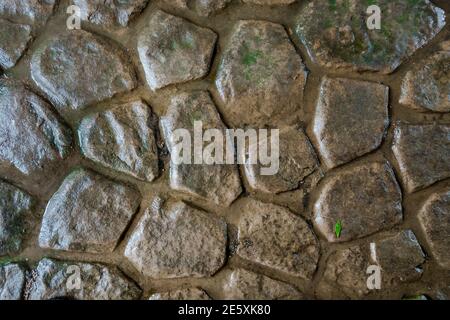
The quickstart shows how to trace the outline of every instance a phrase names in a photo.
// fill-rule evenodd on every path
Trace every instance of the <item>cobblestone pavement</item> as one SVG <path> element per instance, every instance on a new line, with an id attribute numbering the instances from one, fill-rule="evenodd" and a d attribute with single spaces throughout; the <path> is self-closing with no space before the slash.
<path id="1" fill-rule="evenodd" d="M 68 0 L 4 0 L 0 1 L 0 295 L 0 299 L 49 299 L 65 297 L 80 299 L 388 299 L 414 298 L 450 299 L 450 3 L 446 0 L 163 0 L 108 1 Z M 280 169 L 275 176 L 261 176 L 253 165 L 190 165 L 169 163 L 174 142 L 171 135 L 176 128 L 191 128 L 197 119 L 211 128 L 280 128 Z M 381 30 L 369 30 L 366 23 L 366 7 L 375 4 L 382 8 Z M 68 7 L 73 4 L 82 9 L 82 30 L 67 30 Z M 381 271 L 380 289 L 368 286 L 369 268 Z"/>

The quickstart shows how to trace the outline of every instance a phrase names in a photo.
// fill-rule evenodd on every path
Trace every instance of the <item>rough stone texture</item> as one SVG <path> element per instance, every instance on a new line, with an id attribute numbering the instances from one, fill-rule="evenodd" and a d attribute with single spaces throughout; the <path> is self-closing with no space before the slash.
<path id="1" fill-rule="evenodd" d="M 241 127 L 246 124 L 258 127 L 267 124 L 274 124 L 285 121 L 287 117 L 297 110 L 302 100 L 307 74 L 301 58 L 296 52 L 283 26 L 265 21 L 250 21 L 239 21 L 233 29 L 230 40 L 221 59 L 216 79 L 216 85 L 223 104 L 223 114 L 232 126 Z"/>
<path id="2" fill-rule="evenodd" d="M 156 293 L 150 296 L 149 300 L 189 300 L 187 301 L 196 300 L 211 300 L 211 299 L 202 289 L 194 288 L 190 288 L 188 289 L 184 289 L 172 291 L 161 293 Z"/>
<path id="3" fill-rule="evenodd" d="M 405 230 L 393 236 L 377 241 L 370 245 L 372 262 L 373 261 L 382 268 L 382 281 L 388 285 L 400 281 L 404 282 L 414 280 L 420 277 L 423 271 L 420 267 L 425 261 L 425 255 L 414 233 L 410 230 Z"/>
<path id="4" fill-rule="evenodd" d="M 427 44 L 445 25 L 445 12 L 432 4 L 427 0 L 399 0 L 395 1 L 381 0 L 375 2 L 355 0 L 315 0 L 309 2 L 297 18 L 296 34 L 306 47 L 313 61 L 323 66 L 333 68 L 349 68 L 360 71 L 364 70 L 379 71 L 383 73 L 391 73 L 408 57 L 414 53 L 417 49 Z M 369 16 L 366 12 L 370 4 L 377 4 L 381 10 L 381 30 L 369 30 L 367 26 L 367 20 Z"/>
<path id="5" fill-rule="evenodd" d="M 82 19 L 94 24 L 100 25 L 104 27 L 118 26 L 119 27 L 126 27 L 131 20 L 146 7 L 149 0 L 116 1 L 112 0 L 72 0 L 72 3 L 81 8 L 81 15 Z"/>
<path id="6" fill-rule="evenodd" d="M 32 277 L 27 284 L 27 300 L 46 300 L 66 298 L 80 300 L 136 300 L 140 298 L 141 292 L 140 288 L 133 282 L 127 278 L 115 267 L 110 267 L 100 264 L 96 264 L 76 262 L 66 262 L 49 259 L 42 259 L 32 273 Z M 78 271 L 81 278 L 80 285 L 80 289 L 76 288 L 76 278 Z"/>
<path id="7" fill-rule="evenodd" d="M 450 126 L 446 125 L 417 125 L 402 123 L 398 123 L 395 128 L 394 139 L 392 149 L 395 156 L 398 162 L 403 183 L 408 192 L 413 192 L 431 185 L 436 182 L 450 177 Z"/>
<path id="8" fill-rule="evenodd" d="M 277 281 L 265 276 L 261 275 L 242 269 L 237 269 L 230 272 L 223 287 L 224 298 L 228 300 L 293 300 L 302 299 L 303 295 L 292 286 L 283 282 Z"/>
<path id="9" fill-rule="evenodd" d="M 168 110 L 165 116 L 161 118 L 161 128 L 168 148 L 172 155 L 172 160 L 170 164 L 170 186 L 173 189 L 215 204 L 224 206 L 228 206 L 241 194 L 242 189 L 238 171 L 236 165 L 216 164 L 211 165 L 205 164 L 194 164 L 195 160 L 194 147 L 192 147 L 191 157 L 188 159 L 191 164 L 177 164 L 174 158 L 179 143 L 181 138 L 174 134 L 174 131 L 178 129 L 187 129 L 191 134 L 192 140 L 194 140 L 194 126 L 196 121 L 202 122 L 204 130 L 209 129 L 217 129 L 224 133 L 225 127 L 208 93 L 200 91 L 186 93 L 182 93 L 173 97 Z M 205 147 L 211 143 L 204 143 L 204 149 Z"/>
<path id="10" fill-rule="evenodd" d="M 12 68 L 17 62 L 24 52 L 31 37 L 31 27 L 27 25 L 21 24 L 16 24 L 0 18 L 0 30 L 3 30 L 0 34 L 0 67 L 4 69 Z"/>
<path id="11" fill-rule="evenodd" d="M 32 56 L 31 65 L 31 74 L 34 81 L 50 98 L 56 105 L 60 112 L 67 113 L 80 110 L 90 105 L 112 97 L 118 94 L 132 90 L 136 85 L 135 75 L 133 69 L 121 49 L 104 39 L 82 30 L 74 30 L 62 34 L 56 37 L 52 37 L 41 43 Z"/>
<path id="12" fill-rule="evenodd" d="M 86 157 L 102 165 L 132 176 L 138 179 L 150 182 L 154 180 L 159 174 L 158 153 L 155 137 L 155 132 L 153 116 L 150 108 L 141 101 L 134 101 L 134 102 L 113 106 L 110 110 L 89 116 L 82 120 L 78 130 L 78 134 L 82 151 Z"/>
<path id="13" fill-rule="evenodd" d="M 22 299 L 22 295 L 25 283 L 25 269 L 21 266 L 17 264 L 8 264 L 0 266 L 0 301 L 9 300 L 18 300 Z"/>
<path id="14" fill-rule="evenodd" d="M 176 7 L 182 9 L 187 9 L 195 11 L 198 15 L 203 16 L 209 16 L 218 12 L 224 9 L 232 0 L 167 0 L 165 1 Z"/>
<path id="15" fill-rule="evenodd" d="M 236 254 L 245 259 L 252 261 L 281 272 L 306 279 L 311 279 L 316 269 L 320 253 L 319 243 L 314 234 L 304 220 L 282 207 L 253 200 L 250 200 L 242 206 L 238 229 L 238 238 L 239 246 Z"/>
<path id="16" fill-rule="evenodd" d="M 64 181 L 57 192 L 51 198 L 45 211 L 39 236 L 39 246 L 59 250 L 99 253 L 113 252 L 119 239 L 131 220 L 140 204 L 140 194 L 130 187 L 110 180 L 96 173 L 83 169 L 76 169 Z"/>
<path id="17" fill-rule="evenodd" d="M 419 111 L 450 112 L 450 51 L 441 51 L 430 57 L 408 72 L 403 80 L 400 101 L 401 104 L 409 106 Z"/>
<path id="18" fill-rule="evenodd" d="M 427 241 L 431 249 L 431 254 L 442 268 L 450 269 L 450 189 L 448 188 L 442 191 L 432 194 L 425 203 L 419 213 L 419 220 Z"/>
<path id="19" fill-rule="evenodd" d="M 272 6 L 279 5 L 286 5 L 291 4 L 297 1 L 298 0 L 243 0 L 244 3 L 247 3 L 261 5 L 268 5 Z"/>
<path id="20" fill-rule="evenodd" d="M 145 27 L 139 32 L 138 41 L 138 49 L 139 55 L 145 74 L 148 85 L 153 90 L 159 89 L 172 84 L 180 83 L 204 77 L 208 74 L 214 48 L 216 43 L 217 35 L 212 31 L 208 29 L 199 27 L 181 18 L 170 15 L 162 11 L 156 11 L 149 20 Z"/>
<path id="21" fill-rule="evenodd" d="M 52 13 L 54 8 L 58 1 L 59 0 L 2 0 L 0 3 L 0 17 L 5 18 L 9 20 L 14 20 L 25 21 L 28 23 L 36 23 L 41 24 L 45 23 Z"/>
<path id="22" fill-rule="evenodd" d="M 0 169 L 15 168 L 23 174 L 28 176 L 38 173 L 49 173 L 59 161 L 67 157 L 71 149 L 72 138 L 70 129 L 60 122 L 58 118 L 51 109 L 50 105 L 33 93 L 25 88 L 20 82 L 0 79 Z"/>
<path id="23" fill-rule="evenodd" d="M 354 167 L 343 170 L 339 172 L 324 183 L 320 191 L 319 196 L 314 206 L 314 222 L 317 229 L 329 242 L 343 242 L 358 239 L 392 227 L 402 222 L 402 194 L 390 164 L 384 161 L 360 164 Z M 340 222 L 343 230 L 338 238 L 335 233 L 335 227 Z"/>
<path id="24" fill-rule="evenodd" d="M 165 202 L 157 197 L 147 210 L 132 234 L 125 251 L 125 255 L 131 262 L 143 275 L 154 278 L 210 277 L 219 270 L 225 262 L 225 255 L 227 240 L 227 226 L 225 222 L 209 213 L 193 208 L 182 202 Z"/>
<path id="25" fill-rule="evenodd" d="M 331 169 L 377 149 L 381 144 L 389 123 L 388 107 L 389 99 L 389 88 L 380 84 L 356 80 L 324 78 L 322 82 L 313 122 L 313 131 L 321 154 L 326 165 Z"/>
<path id="26" fill-rule="evenodd" d="M 298 188 L 300 184 L 318 168 L 318 162 L 314 151 L 307 137 L 302 129 L 292 128 L 290 127 L 280 131 L 279 142 L 279 171 L 274 175 L 261 175 L 261 168 L 267 167 L 258 160 L 258 164 L 252 164 L 248 162 L 243 166 L 246 177 L 249 184 L 252 189 L 268 193 L 279 193 L 289 191 Z M 248 146 L 243 154 L 249 155 Z M 258 148 L 254 151 L 258 152 Z M 258 155 L 254 154 L 255 158 Z"/>
<path id="27" fill-rule="evenodd" d="M 26 230 L 27 221 L 31 215 L 34 203 L 32 197 L 21 190 L 7 183 L 0 180 L 0 256 L 19 252 L 21 250 L 23 237 Z"/>

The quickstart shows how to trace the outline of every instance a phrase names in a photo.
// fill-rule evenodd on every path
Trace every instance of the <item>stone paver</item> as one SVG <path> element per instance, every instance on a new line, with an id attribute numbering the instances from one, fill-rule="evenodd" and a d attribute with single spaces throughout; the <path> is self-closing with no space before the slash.
<path id="1" fill-rule="evenodd" d="M 144 9 L 149 1 L 149 0 L 118 1 L 109 0 L 72 0 L 72 3 L 81 9 L 81 17 L 91 23 L 103 26 L 107 28 L 113 26 L 126 27 L 130 21 Z"/>
<path id="2" fill-rule="evenodd" d="M 63 113 L 78 111 L 92 104 L 111 98 L 116 95 L 127 92 L 135 88 L 136 84 L 135 73 L 124 52 L 118 47 L 105 39 L 82 30 L 74 30 L 48 39 L 41 43 L 32 56 L 31 65 L 31 74 L 34 81 L 49 97 L 55 104 L 59 111 Z"/>
<path id="3" fill-rule="evenodd" d="M 318 162 L 314 151 L 307 137 L 302 129 L 290 127 L 280 131 L 279 136 L 279 169 L 275 175 L 263 175 L 260 170 L 268 166 L 262 165 L 260 161 L 256 164 L 252 164 L 248 162 L 243 166 L 246 177 L 249 184 L 252 189 L 268 193 L 279 193 L 297 189 L 302 182 L 318 168 Z M 249 148 L 242 147 L 243 155 L 250 156 Z M 253 156 L 257 158 L 257 153 L 259 149 L 255 149 Z"/>
<path id="4" fill-rule="evenodd" d="M 148 21 L 145 27 L 139 31 L 138 42 L 138 49 L 139 55 L 145 74 L 148 85 L 153 90 L 159 89 L 172 84 L 180 83 L 204 77 L 208 74 L 217 36 L 212 30 L 197 26 L 181 18 L 166 13 L 162 11 L 156 11 Z"/>
<path id="5" fill-rule="evenodd" d="M 239 245 L 237 251 L 237 255 L 247 260 L 252 261 L 281 272 L 306 279 L 311 279 L 316 269 L 320 253 L 319 243 L 314 234 L 306 222 L 301 218 L 295 215 L 284 208 L 276 205 L 263 203 L 254 200 L 250 200 L 240 209 L 241 213 L 238 229 L 238 237 Z"/>
<path id="6" fill-rule="evenodd" d="M 153 117 L 154 117 L 149 107 L 141 101 L 135 101 L 128 103 L 114 106 L 107 111 L 91 115 L 83 119 L 78 129 L 78 133 L 81 149 L 84 155 L 88 158 L 104 166 L 132 176 L 138 179 L 150 182 L 154 180 L 159 174 L 158 153 L 155 137 L 155 131 Z"/>
<path id="7" fill-rule="evenodd" d="M 9 20 L 0 19 L 0 29 L 3 31 L 0 35 L 0 67 L 4 69 L 8 69 L 13 67 L 17 62 L 20 58 L 24 52 L 28 44 L 31 39 L 31 27 L 27 25 L 11 23 Z"/>
<path id="8" fill-rule="evenodd" d="M 182 202 L 165 202 L 158 197 L 145 212 L 138 225 L 132 234 L 125 251 L 125 255 L 130 261 L 143 275 L 154 278 L 208 277 L 216 273 L 225 263 L 225 255 L 227 240 L 227 226 L 224 220 L 218 218 L 209 213 L 193 208 Z"/>
<path id="9" fill-rule="evenodd" d="M 345 242 L 368 236 L 379 231 L 390 228 L 402 222 L 402 194 L 390 164 L 384 161 L 360 164 L 354 167 L 345 169 L 339 172 L 324 183 L 314 207 L 314 222 L 317 229 L 329 242 Z M 342 229 L 338 236 L 335 229 L 338 224 Z"/>
<path id="10" fill-rule="evenodd" d="M 178 8 L 183 9 L 187 9 L 192 10 L 199 15 L 204 17 L 212 15 L 224 9 L 232 0 L 165 0 L 170 4 Z"/>
<path id="11" fill-rule="evenodd" d="M 136 300 L 140 298 L 141 294 L 141 290 L 135 283 L 130 280 L 120 271 L 115 267 L 109 267 L 101 264 L 61 261 L 46 258 L 41 260 L 33 271 L 31 279 L 27 282 L 27 300 L 34 300 L 68 299 L 85 300 Z M 79 274 L 81 281 L 76 281 Z"/>
<path id="12" fill-rule="evenodd" d="M 150 300 L 189 300 L 187 301 L 194 300 L 211 300 L 211 299 L 206 293 L 206 292 L 201 289 L 197 288 L 190 288 L 188 289 L 183 289 L 172 291 L 152 294 L 149 299 Z"/>
<path id="13" fill-rule="evenodd" d="M 32 197 L 18 188 L 0 180 L 0 256 L 19 252 L 22 247 L 22 243 L 27 224 L 26 222 L 31 217 L 34 201 Z"/>
<path id="14" fill-rule="evenodd" d="M 33 23 L 42 24 L 46 22 L 53 12 L 54 7 L 60 1 L 58 0 L 2 0 L 0 4 L 0 17 L 5 18 L 9 20 L 24 21 L 27 23 Z"/>
<path id="15" fill-rule="evenodd" d="M 363 81 L 338 78 L 336 79 L 324 78 L 322 82 L 313 122 L 313 130 L 318 147 L 324 162 L 329 168 L 333 168 L 353 160 L 378 148 L 381 144 L 389 123 L 388 109 L 389 97 L 389 88 L 380 84 Z"/>
<path id="16" fill-rule="evenodd" d="M 17 264 L 8 264 L 4 265 L 0 265 L 0 301 L 9 300 L 21 300 L 25 283 L 26 278 L 25 269 L 21 265 Z"/>
<path id="17" fill-rule="evenodd" d="M 223 287 L 223 292 L 225 300 L 299 300 L 303 298 L 303 295 L 296 289 L 290 285 L 253 272 L 242 269 L 236 269 L 229 272 Z"/>
<path id="18" fill-rule="evenodd" d="M 232 126 L 241 127 L 246 124 L 258 127 L 267 124 L 274 124 L 285 121 L 301 104 L 307 74 L 301 58 L 290 41 L 283 26 L 265 21 L 247 20 L 249 21 L 240 21 L 234 26 L 229 43 L 227 44 L 220 63 L 216 79 L 216 86 L 223 105 L 223 113 L 225 118 Z"/>
<path id="19" fill-rule="evenodd" d="M 39 245 L 44 248 L 69 251 L 100 253 L 112 252 L 115 248 L 119 239 L 131 220 L 140 204 L 140 196 L 138 191 L 125 185 L 108 179 L 96 173 L 83 169 L 77 169 L 67 176 L 57 192 L 51 198 L 45 211 L 39 236 Z"/>
<path id="20" fill-rule="evenodd" d="M 296 34 L 300 41 L 302 41 L 313 61 L 328 68 L 348 68 L 360 71 L 367 70 L 385 73 L 391 73 L 407 58 L 412 55 L 415 51 L 428 43 L 445 25 L 445 12 L 427 0 L 401 0 L 393 1 L 387 0 L 371 1 L 349 0 L 315 0 L 308 2 L 306 6 L 297 17 Z M 368 8 L 372 3 L 379 6 L 381 10 L 381 30 L 369 30 L 367 24 L 370 15 L 366 14 Z"/>
<path id="21" fill-rule="evenodd" d="M 400 101 L 401 104 L 409 106 L 418 111 L 450 112 L 450 82 L 449 78 L 450 70 L 450 51 L 442 51 L 435 54 L 424 61 L 408 72 L 403 80 Z"/>
<path id="22" fill-rule="evenodd" d="M 450 269 L 450 189 L 448 188 L 439 192 L 433 193 L 425 202 L 419 213 L 419 220 L 427 241 L 431 249 L 430 255 L 431 254 L 442 268 Z"/>
<path id="23" fill-rule="evenodd" d="M 28 176 L 37 174 L 50 173 L 55 166 L 70 154 L 72 141 L 71 130 L 61 122 L 48 103 L 35 94 L 28 90 L 19 81 L 5 80 L 0 80 L 0 169 L 14 168 L 23 174 Z"/>
<path id="24" fill-rule="evenodd" d="M 224 133 L 225 127 L 217 111 L 211 98 L 207 92 L 196 91 L 188 93 L 182 93 L 173 97 L 171 103 L 165 116 L 160 121 L 163 134 L 172 159 L 170 165 L 170 185 L 172 189 L 176 190 L 201 199 L 201 200 L 224 206 L 228 206 L 241 194 L 242 190 L 238 169 L 235 165 L 217 164 L 195 164 L 195 158 L 194 147 L 192 147 L 191 156 L 186 156 L 186 162 L 179 164 L 174 157 L 181 154 L 179 146 L 186 138 L 182 138 L 176 133 L 178 129 L 184 129 L 189 131 L 191 139 L 194 140 L 194 131 L 196 122 L 201 122 L 203 126 L 203 130 L 210 129 L 217 129 Z M 204 143 L 204 152 L 210 143 Z M 195 141 L 191 141 L 193 146 Z M 227 145 L 224 140 L 223 145 Z"/>
<path id="25" fill-rule="evenodd" d="M 418 125 L 402 123 L 397 123 L 395 130 L 392 150 L 398 162 L 403 183 L 409 193 L 428 187 L 436 182 L 450 177 L 450 125 Z"/>

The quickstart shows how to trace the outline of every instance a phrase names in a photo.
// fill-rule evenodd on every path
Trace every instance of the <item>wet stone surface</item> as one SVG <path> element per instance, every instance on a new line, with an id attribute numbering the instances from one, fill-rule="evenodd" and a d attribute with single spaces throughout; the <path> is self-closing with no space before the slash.
<path id="1" fill-rule="evenodd" d="M 25 269 L 21 265 L 15 264 L 7 264 L 3 265 L 0 265 L 0 301 L 7 300 L 21 300 L 25 283 L 26 278 Z"/>

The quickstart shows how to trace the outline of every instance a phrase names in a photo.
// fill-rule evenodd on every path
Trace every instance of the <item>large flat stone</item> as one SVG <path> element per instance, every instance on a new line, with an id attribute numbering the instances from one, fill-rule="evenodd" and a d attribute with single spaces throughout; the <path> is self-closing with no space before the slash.
<path id="1" fill-rule="evenodd" d="M 51 106 L 39 97 L 24 87 L 21 83 L 8 80 L 0 80 L 0 169 L 13 168 L 28 176 L 37 174 L 50 173 L 58 164 L 62 160 L 68 156 L 71 149 L 72 140 L 71 131 L 67 126 L 63 124 L 52 110 Z"/>
<path id="2" fill-rule="evenodd" d="M 224 50 L 216 77 L 216 86 L 223 104 L 222 111 L 226 120 L 234 127 L 242 127 L 247 124 L 260 128 L 266 124 L 274 125 L 283 122 L 298 109 L 301 104 L 307 74 L 301 58 L 297 53 L 288 36 L 283 26 L 265 21 L 247 20 L 249 21 L 239 21 L 232 30 L 231 37 Z"/>
<path id="3" fill-rule="evenodd" d="M 388 229 L 402 222 L 402 194 L 390 164 L 384 161 L 380 162 L 364 163 L 341 171 L 324 182 L 317 200 L 314 206 L 314 222 L 317 229 L 329 242 L 345 242 L 365 237 L 380 231 Z M 337 224 L 341 225 L 342 230 L 337 237 L 336 230 Z"/>
<path id="4" fill-rule="evenodd" d="M 72 30 L 47 39 L 41 43 L 32 56 L 31 65 L 31 75 L 36 84 L 49 96 L 61 113 L 68 113 L 80 110 L 90 105 L 113 97 L 118 94 L 127 92 L 135 88 L 136 80 L 134 71 L 123 50 L 105 39 L 82 30 Z"/>
<path id="5" fill-rule="evenodd" d="M 8 69 L 13 67 L 17 62 L 23 54 L 26 48 L 28 43 L 31 39 L 31 27 L 27 25 L 21 24 L 16 24 L 4 19 L 0 19 L 0 30 L 2 30 L 0 37 L 0 67 L 4 69 Z"/>
<path id="6" fill-rule="evenodd" d="M 439 181 L 450 177 L 450 125 L 417 125 L 402 123 L 397 123 L 395 130 L 392 150 L 398 162 L 403 183 L 408 192 L 413 192 L 427 187 Z"/>
<path id="7" fill-rule="evenodd" d="M 91 115 L 83 119 L 78 129 L 81 150 L 86 157 L 104 166 L 132 176 L 138 179 L 150 182 L 154 180 L 159 174 L 158 151 L 155 139 L 154 116 L 148 106 L 140 100 L 128 103 L 114 106 L 110 110 Z"/>
<path id="8" fill-rule="evenodd" d="M 63 182 L 59 189 L 52 197 L 47 205 L 44 215 L 39 236 L 39 245 L 44 248 L 69 251 L 100 253 L 112 252 L 115 248 L 119 239 L 125 230 L 140 204 L 140 196 L 138 191 L 121 183 L 115 182 L 93 172 L 83 169 L 75 169 Z"/>
<path id="9" fill-rule="evenodd" d="M 25 284 L 26 276 L 25 269 L 21 265 L 17 264 L 8 264 L 4 265 L 0 265 L 0 301 L 9 300 L 21 300 Z"/>
<path id="10" fill-rule="evenodd" d="M 363 81 L 338 78 L 336 79 L 324 78 L 321 83 L 320 92 L 313 122 L 313 130 L 318 148 L 327 167 L 333 168 L 351 161 L 376 149 L 381 145 L 389 123 L 388 105 L 389 101 L 389 88 L 381 84 Z"/>
<path id="11" fill-rule="evenodd" d="M 293 276 L 302 278 L 307 280 L 312 278 L 316 270 L 320 253 L 319 243 L 313 232 L 305 221 L 282 207 L 253 200 L 248 200 L 240 210 L 240 220 L 238 226 L 238 243 L 237 255 L 245 259 Z"/>
<path id="12" fill-rule="evenodd" d="M 385 73 L 391 73 L 406 59 L 418 49 L 427 44 L 445 25 L 445 12 L 427 0 L 399 0 L 395 1 L 387 0 L 370 1 L 350 0 L 312 0 L 301 11 L 297 18 L 296 34 L 305 46 L 312 60 L 322 66 L 334 69 L 343 68 L 361 71 L 367 70 Z M 379 6 L 381 10 L 381 30 L 368 30 L 367 21 L 370 15 L 366 13 L 369 6 L 374 4 Z"/>
<path id="13" fill-rule="evenodd" d="M 157 197 L 147 210 L 132 234 L 125 251 L 125 255 L 130 261 L 143 275 L 154 278 L 208 277 L 216 273 L 225 263 L 225 258 L 227 239 L 227 226 L 224 220 L 215 217 L 211 214 L 191 207 L 182 202 L 165 202 Z"/>
<path id="14" fill-rule="evenodd" d="M 153 90 L 159 89 L 172 84 L 181 83 L 196 79 L 202 78 L 208 74 L 217 36 L 212 30 L 200 27 L 183 19 L 158 10 L 151 17 L 143 29 L 139 31 L 138 40 L 138 49 L 139 55 L 145 74 L 148 85 Z"/>

